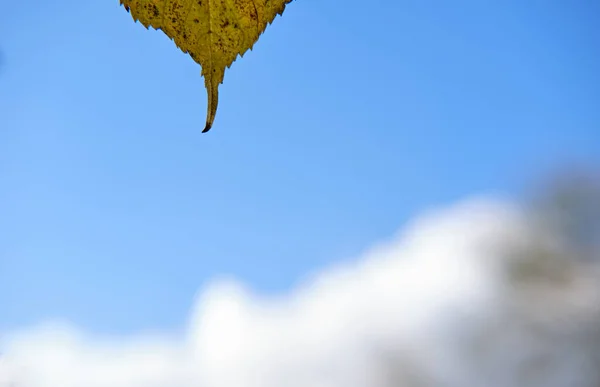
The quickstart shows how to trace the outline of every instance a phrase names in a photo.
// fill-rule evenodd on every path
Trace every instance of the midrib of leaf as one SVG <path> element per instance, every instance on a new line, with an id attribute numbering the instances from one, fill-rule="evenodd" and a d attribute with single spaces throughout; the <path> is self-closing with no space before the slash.
<path id="1" fill-rule="evenodd" d="M 213 42 L 212 19 L 212 14 L 211 10 L 212 2 L 211 0 L 203 0 L 207 1 L 208 15 L 208 32 L 210 44 L 209 49 L 209 60 L 210 64 L 208 73 L 210 74 L 205 75 L 205 81 L 208 81 L 208 97 L 209 101 L 207 121 L 206 125 L 202 133 L 209 131 L 212 126 L 212 122 L 210 122 L 214 120 L 214 110 L 213 106 L 215 103 L 215 97 L 219 90 L 213 90 L 213 76 L 214 72 L 213 49 L 214 45 Z"/>

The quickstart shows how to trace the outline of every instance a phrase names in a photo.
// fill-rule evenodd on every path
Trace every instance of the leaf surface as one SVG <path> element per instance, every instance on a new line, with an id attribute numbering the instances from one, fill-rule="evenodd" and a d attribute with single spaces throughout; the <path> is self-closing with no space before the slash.
<path id="1" fill-rule="evenodd" d="M 293 0 L 120 0 L 121 4 L 129 11 L 135 21 L 140 21 L 146 28 L 151 27 L 161 30 L 174 41 L 183 52 L 189 54 L 201 67 L 208 95 L 208 108 L 205 128 L 202 132 L 207 132 L 212 127 L 217 110 L 219 85 L 223 82 L 225 70 L 234 62 L 238 55 L 242 55 L 251 48 L 275 17 L 282 14 L 286 5 Z"/>

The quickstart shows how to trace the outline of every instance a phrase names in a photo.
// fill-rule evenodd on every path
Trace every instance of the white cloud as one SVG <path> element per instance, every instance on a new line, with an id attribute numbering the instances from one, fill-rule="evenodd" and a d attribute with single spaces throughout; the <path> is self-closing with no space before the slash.
<path id="1" fill-rule="evenodd" d="M 566 386 L 596 387 L 599 381 L 594 356 L 600 356 L 600 348 L 592 344 L 600 324 L 600 278 L 590 269 L 571 273 L 570 281 L 559 284 L 548 276 L 516 280 L 509 269 L 518 261 L 507 247 L 528 251 L 543 246 L 546 252 L 560 254 L 558 247 L 531 225 L 518 209 L 507 204 L 486 200 L 472 200 L 443 211 L 433 212 L 420 217 L 390 242 L 370 250 L 354 262 L 326 269 L 292 293 L 274 298 L 257 297 L 235 280 L 216 281 L 201 292 L 191 317 L 187 334 L 181 339 L 142 336 L 122 342 L 86 336 L 73 327 L 54 325 L 28 329 L 9 335 L 2 346 L 5 358 L 0 367 L 0 387 L 11 381 L 14 387 L 239 387 L 325 387 L 450 386 L 455 387 Z M 545 304 L 551 293 L 553 302 Z"/>

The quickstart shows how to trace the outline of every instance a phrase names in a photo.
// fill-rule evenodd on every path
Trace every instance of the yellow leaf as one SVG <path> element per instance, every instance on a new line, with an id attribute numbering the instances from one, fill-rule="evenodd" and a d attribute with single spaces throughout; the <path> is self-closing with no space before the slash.
<path id="1" fill-rule="evenodd" d="M 207 132 L 212 126 L 216 113 L 218 101 L 218 87 L 223 81 L 225 71 L 234 61 L 238 55 L 242 55 L 251 48 L 275 17 L 282 14 L 286 5 L 293 0 L 119 0 L 125 9 L 130 12 L 135 21 L 140 21 L 146 28 L 151 27 L 162 30 L 184 53 L 188 53 L 201 67 L 208 95 L 208 109 L 205 129 L 202 132 Z"/>

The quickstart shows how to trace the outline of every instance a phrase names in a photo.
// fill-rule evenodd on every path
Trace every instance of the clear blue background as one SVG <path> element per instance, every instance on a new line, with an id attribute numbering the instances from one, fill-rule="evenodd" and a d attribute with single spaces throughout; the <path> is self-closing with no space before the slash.
<path id="1" fill-rule="evenodd" d="M 281 293 L 328 263 L 351 258 L 376 241 L 389 237 L 410 218 L 423 210 L 481 193 L 516 195 L 530 178 L 565 162 L 599 163 L 600 159 L 600 2 L 593 0 L 332 1 L 298 0 L 289 5 L 283 18 L 277 18 L 254 48 L 227 72 L 215 125 L 208 135 L 200 135 L 205 120 L 206 96 L 199 67 L 160 32 L 146 30 L 114 1 L 4 1 L 0 18 L 0 46 L 4 58 L 0 73 L 0 333 L 59 317 L 96 333 L 125 334 L 144 329 L 181 329 L 199 288 L 214 275 L 231 274 L 262 294 Z"/>

